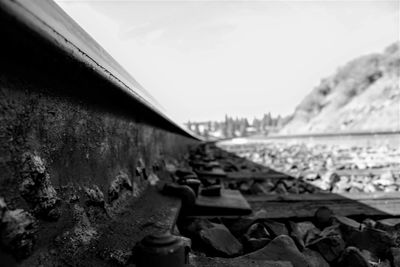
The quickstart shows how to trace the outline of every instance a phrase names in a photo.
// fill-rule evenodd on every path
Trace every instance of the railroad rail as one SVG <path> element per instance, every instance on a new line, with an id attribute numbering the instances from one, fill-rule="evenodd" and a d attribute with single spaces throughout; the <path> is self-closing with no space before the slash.
<path id="1" fill-rule="evenodd" d="M 169 179 L 168 168 L 175 168 L 191 146 L 199 143 L 200 139 L 169 118 L 155 99 L 57 5 L 52 1 L 0 0 L 0 32 L 1 40 L 0 58 L 0 221 L 1 227 L 0 266 L 49 266 L 60 265 L 113 266 L 127 260 L 134 244 L 148 234 L 159 231 L 171 231 L 181 207 L 181 200 L 177 197 L 161 195 L 150 185 L 154 182 Z"/>

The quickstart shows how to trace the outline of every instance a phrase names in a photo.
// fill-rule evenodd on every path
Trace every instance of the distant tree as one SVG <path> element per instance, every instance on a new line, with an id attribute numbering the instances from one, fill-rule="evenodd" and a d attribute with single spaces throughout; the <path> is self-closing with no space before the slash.
<path id="1" fill-rule="evenodd" d="M 195 126 L 194 132 L 198 135 L 201 135 L 199 128 L 199 124 L 197 123 L 194 124 Z"/>
<path id="2" fill-rule="evenodd" d="M 247 131 L 248 123 L 247 119 L 241 119 L 240 122 L 239 130 L 240 134 L 240 136 L 247 136 Z"/>
<path id="3" fill-rule="evenodd" d="M 192 130 L 192 122 L 191 124 L 190 119 L 186 124 L 187 128 L 190 130 Z"/>

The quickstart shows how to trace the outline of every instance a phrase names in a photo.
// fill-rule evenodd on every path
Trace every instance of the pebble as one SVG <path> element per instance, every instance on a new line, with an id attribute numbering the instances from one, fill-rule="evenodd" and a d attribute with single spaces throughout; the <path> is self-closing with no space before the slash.
<path id="1" fill-rule="evenodd" d="M 217 218 L 210 220 L 202 220 L 190 224 L 192 236 L 198 235 L 202 241 L 203 246 L 208 248 L 207 256 L 238 257 L 233 259 L 232 263 L 239 262 L 244 259 L 255 261 L 267 261 L 271 262 L 288 261 L 294 266 L 324 267 L 333 266 L 344 267 L 348 266 L 361 267 L 365 266 L 390 267 L 390 262 L 399 267 L 400 251 L 396 246 L 394 238 L 400 236 L 400 218 L 383 219 L 376 222 L 370 218 L 361 222 L 348 217 L 335 215 L 333 211 L 327 207 L 321 207 L 316 210 L 312 221 L 279 221 L 268 219 L 268 213 L 264 210 L 257 210 L 252 215 L 239 218 Z M 326 174 L 320 174 L 312 171 L 323 167 L 318 161 L 310 159 L 304 162 L 297 161 L 303 157 L 307 157 L 307 151 L 297 151 L 298 158 L 290 156 L 295 150 L 279 157 L 290 158 L 285 167 L 296 179 L 291 178 L 267 179 L 244 179 L 235 181 L 232 177 L 227 183 L 223 178 L 206 179 L 208 183 L 201 182 L 203 187 L 216 185 L 238 189 L 244 194 L 256 195 L 271 194 L 310 194 L 323 191 L 345 192 L 371 192 L 389 190 L 398 186 L 391 183 L 395 177 L 392 173 L 372 176 L 362 177 L 354 175 L 341 176 L 334 171 L 340 168 L 344 169 L 353 168 L 355 164 L 350 162 L 344 157 L 338 161 L 336 157 L 341 157 L 340 153 L 331 158 Z M 213 155 L 213 149 L 207 148 L 191 158 L 196 160 L 196 164 L 190 164 L 203 170 L 200 174 L 206 175 L 208 171 L 218 174 L 221 169 L 227 172 L 242 172 L 245 177 L 251 177 L 253 172 L 267 172 L 267 168 L 260 166 L 254 166 L 243 158 L 219 152 L 218 156 Z M 304 175 L 297 175 L 306 168 L 311 171 Z M 218 158 L 219 164 L 213 163 Z M 362 162 L 355 165 L 363 166 Z M 374 165 L 369 163 L 366 168 Z"/>
<path id="2" fill-rule="evenodd" d="M 375 170 L 385 168 L 400 168 L 400 148 L 391 148 L 383 146 L 365 147 L 358 146 L 346 147 L 341 147 L 337 145 L 306 144 L 286 142 L 282 143 L 270 142 L 272 143 L 253 143 L 236 145 L 227 143 L 221 145 L 222 148 L 227 150 L 247 159 L 281 172 L 311 183 L 325 191 L 337 193 L 348 192 L 374 192 L 378 191 L 393 192 L 398 192 L 400 188 L 396 182 L 396 178 L 393 172 L 387 171 L 377 175 L 370 182 L 370 175 L 367 170 Z M 362 174 L 349 178 L 338 174 L 338 170 L 365 170 Z M 298 190 L 290 189 L 293 186 L 285 186 L 286 190 L 291 193 L 304 193 L 309 191 L 304 189 L 300 186 Z M 275 185 L 283 194 L 285 193 L 283 187 Z M 235 161 L 231 160 L 231 165 L 235 165 Z M 362 178 L 360 183 L 355 180 Z"/>

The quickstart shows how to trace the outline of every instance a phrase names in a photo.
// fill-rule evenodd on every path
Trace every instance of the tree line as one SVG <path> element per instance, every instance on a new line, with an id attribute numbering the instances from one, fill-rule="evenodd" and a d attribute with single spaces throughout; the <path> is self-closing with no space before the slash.
<path id="1" fill-rule="evenodd" d="M 254 118 L 250 123 L 247 118 L 243 118 L 233 117 L 226 115 L 224 121 L 216 121 L 194 122 L 189 121 L 185 124 L 187 128 L 196 134 L 203 137 L 207 139 L 218 138 L 224 139 L 222 138 L 244 137 L 252 135 L 262 134 L 266 135 L 272 132 L 277 132 L 283 125 L 287 123 L 290 118 L 289 117 L 275 116 L 271 115 L 271 113 L 266 113 L 260 118 Z"/>

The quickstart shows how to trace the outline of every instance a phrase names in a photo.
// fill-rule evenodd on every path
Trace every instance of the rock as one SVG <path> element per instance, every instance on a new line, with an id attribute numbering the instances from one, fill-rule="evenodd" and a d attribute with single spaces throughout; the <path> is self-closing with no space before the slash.
<path id="1" fill-rule="evenodd" d="M 375 185 L 371 184 L 366 184 L 364 187 L 363 191 L 366 193 L 373 193 L 377 191 L 377 187 Z"/>
<path id="2" fill-rule="evenodd" d="M 4 248 L 11 251 L 17 258 L 25 258 L 31 254 L 33 249 L 34 243 L 36 239 L 35 234 L 37 230 L 37 223 L 34 217 L 30 213 L 20 209 L 14 210 L 6 210 L 3 214 L 0 225 L 1 243 Z"/>
<path id="3" fill-rule="evenodd" d="M 153 172 L 149 172 L 151 173 L 149 174 L 147 179 L 150 185 L 153 186 L 157 185 L 157 184 L 160 180 L 158 176 Z"/>
<path id="4" fill-rule="evenodd" d="M 328 262 L 323 258 L 321 254 L 316 251 L 306 248 L 302 252 L 306 259 L 309 264 L 309 267 L 328 267 L 330 266 Z"/>
<path id="5" fill-rule="evenodd" d="M 376 228 L 379 229 L 386 231 L 396 231 L 400 230 L 400 218 L 389 218 L 387 219 L 383 219 L 376 222 Z"/>
<path id="6" fill-rule="evenodd" d="M 195 237 L 202 229 L 206 229 L 212 227 L 213 225 L 208 219 L 196 218 L 194 219 L 187 219 L 181 223 L 181 225 L 180 229 L 184 235 L 186 235 L 190 237 L 191 238 Z"/>
<path id="7" fill-rule="evenodd" d="M 336 173 L 333 173 L 329 175 L 328 179 L 327 179 L 330 186 L 330 191 L 332 191 L 332 190 L 335 186 L 340 180 L 340 176 Z"/>
<path id="8" fill-rule="evenodd" d="M 338 266 L 345 267 L 370 267 L 370 265 L 368 261 L 364 258 L 362 254 L 357 248 L 353 247 L 347 247 L 344 251 L 339 260 L 338 261 Z"/>
<path id="9" fill-rule="evenodd" d="M 314 240 L 315 240 L 320 237 L 321 231 L 317 228 L 315 227 L 308 230 L 307 229 L 306 236 L 305 234 L 303 241 L 304 239 L 305 246 L 307 246 Z"/>
<path id="10" fill-rule="evenodd" d="M 286 188 L 284 184 L 282 183 L 278 183 L 275 188 L 274 192 L 278 194 L 286 194 L 288 193 Z"/>
<path id="11" fill-rule="evenodd" d="M 317 187 L 311 184 L 306 184 L 305 188 L 308 193 L 315 193 L 320 191 L 320 188 Z"/>
<path id="12" fill-rule="evenodd" d="M 248 230 L 247 229 L 246 235 L 252 238 L 271 238 L 271 234 L 270 234 L 262 223 L 256 223 L 252 225 L 251 225 Z"/>
<path id="13" fill-rule="evenodd" d="M 55 189 L 51 183 L 50 176 L 47 171 L 44 161 L 39 156 L 29 152 L 25 152 L 22 157 L 22 167 L 20 173 L 22 180 L 19 189 L 22 196 L 30 205 L 33 209 L 34 213 L 38 214 L 44 218 L 53 220 L 59 218 L 59 211 L 52 211 L 57 208 L 57 204 L 60 202 Z"/>
<path id="14" fill-rule="evenodd" d="M 244 243 L 245 245 L 246 252 L 252 252 L 261 248 L 268 244 L 271 240 L 272 239 L 266 238 L 246 238 Z"/>
<path id="15" fill-rule="evenodd" d="M 377 223 L 373 220 L 368 218 L 366 219 L 361 223 L 367 227 L 371 228 L 375 228 L 376 224 Z"/>
<path id="16" fill-rule="evenodd" d="M 260 219 L 264 219 L 268 218 L 268 214 L 266 210 L 264 209 L 260 209 L 255 212 L 254 213 L 254 218 Z"/>
<path id="17" fill-rule="evenodd" d="M 320 238 L 317 239 L 310 242 L 309 247 L 314 249 L 318 251 L 328 262 L 332 262 L 336 260 L 340 256 L 343 251 L 345 247 L 345 243 L 341 236 L 337 226 L 332 226 L 324 229 L 320 234 Z"/>
<path id="18" fill-rule="evenodd" d="M 384 186 L 384 190 L 382 191 L 387 192 L 397 192 L 398 190 L 398 186 L 396 185 L 386 185 L 388 186 Z"/>
<path id="19" fill-rule="evenodd" d="M 339 193 L 347 191 L 350 187 L 348 178 L 344 177 L 340 177 L 340 181 L 337 182 L 334 186 L 332 190 L 333 193 Z"/>
<path id="20" fill-rule="evenodd" d="M 299 233 L 300 234 L 303 241 L 308 231 L 312 229 L 316 229 L 315 225 L 311 222 L 309 221 L 306 221 L 302 222 L 296 223 L 296 228 Z"/>
<path id="21" fill-rule="evenodd" d="M 260 184 L 261 183 L 256 182 L 252 184 L 249 189 L 249 193 L 254 195 L 261 194 L 265 194 L 269 192 Z"/>
<path id="22" fill-rule="evenodd" d="M 293 239 L 298 247 L 300 251 L 302 251 L 308 242 L 309 243 L 311 239 L 312 240 L 318 237 L 320 231 L 315 227 L 313 223 L 307 221 L 305 222 L 301 222 L 297 223 L 289 221 L 288 226 L 289 224 L 290 235 Z"/>
<path id="23" fill-rule="evenodd" d="M 243 250 L 242 244 L 234 237 L 224 225 L 211 223 L 212 225 L 208 228 L 200 230 L 199 236 L 203 242 L 210 250 L 213 254 L 222 256 L 229 257 L 235 256 L 241 254 Z"/>
<path id="24" fill-rule="evenodd" d="M 378 185 L 388 186 L 394 184 L 395 182 L 392 172 L 388 171 L 384 173 L 376 180 L 372 182 L 375 184 L 380 184 Z"/>
<path id="25" fill-rule="evenodd" d="M 313 181 L 317 180 L 321 178 L 318 173 L 307 173 L 304 178 L 304 180 L 309 181 Z"/>
<path id="26" fill-rule="evenodd" d="M 240 258 L 244 259 L 261 260 L 284 261 L 288 261 L 292 263 L 294 267 L 308 267 L 309 265 L 306 258 L 297 248 L 293 240 L 289 236 L 285 235 L 280 235 L 274 239 L 268 244 L 262 248 L 256 251 L 241 257 Z"/>
<path id="27" fill-rule="evenodd" d="M 394 246 L 395 244 L 393 237 L 386 232 L 381 230 L 367 227 L 360 231 L 354 230 L 343 234 L 343 237 L 348 245 L 356 247 L 362 250 L 363 249 L 367 250 L 374 254 L 380 258 L 385 258 L 385 256 L 388 252 L 390 248 Z"/>
<path id="28" fill-rule="evenodd" d="M 239 237 L 243 235 L 248 229 L 251 225 L 255 223 L 257 219 L 253 217 L 242 217 L 238 218 L 222 218 L 222 221 L 224 224 L 230 231 L 232 233 L 237 237 Z"/>
<path id="29" fill-rule="evenodd" d="M 299 194 L 299 188 L 297 182 L 296 185 L 292 187 L 287 190 L 289 192 L 287 193 L 294 194 Z"/>
<path id="30" fill-rule="evenodd" d="M 387 261 L 385 262 L 384 262 L 375 255 L 369 251 L 364 249 L 365 250 L 361 250 L 361 253 L 366 260 L 368 261 L 371 266 L 377 266 L 382 267 L 386 266 Z M 390 261 L 389 264 L 387 267 L 390 267 Z"/>
<path id="31" fill-rule="evenodd" d="M 250 187 L 248 183 L 244 182 L 240 184 L 239 189 L 241 193 L 248 194 L 250 193 Z"/>
<path id="32" fill-rule="evenodd" d="M 322 229 L 331 225 L 332 225 L 333 218 L 332 220 L 333 215 L 333 211 L 327 207 L 321 207 L 317 209 L 314 215 L 314 224 L 320 229 Z"/>
<path id="33" fill-rule="evenodd" d="M 304 250 L 305 246 L 304 239 L 305 233 L 301 231 L 296 223 L 289 221 L 288 226 L 289 224 L 290 235 L 296 244 L 299 250 L 302 251 Z"/>
<path id="34" fill-rule="evenodd" d="M 284 184 L 286 189 L 289 189 L 294 186 L 294 185 L 296 181 L 293 179 L 282 179 L 281 178 L 280 183 L 283 183 Z"/>
<path id="35" fill-rule="evenodd" d="M 269 180 L 262 182 L 261 186 L 262 184 L 262 187 L 267 191 L 265 192 L 269 192 L 273 190 L 275 186 L 275 184 Z"/>
<path id="36" fill-rule="evenodd" d="M 285 225 L 285 224 L 274 221 L 273 220 L 263 219 L 262 222 L 268 231 L 268 232 L 272 234 L 273 236 L 274 237 L 282 235 L 289 235 L 288 230 Z"/>
<path id="37" fill-rule="evenodd" d="M 334 221 L 340 225 L 341 229 L 347 232 L 347 231 L 354 230 L 361 230 L 361 224 L 354 220 L 344 216 L 334 216 Z"/>

